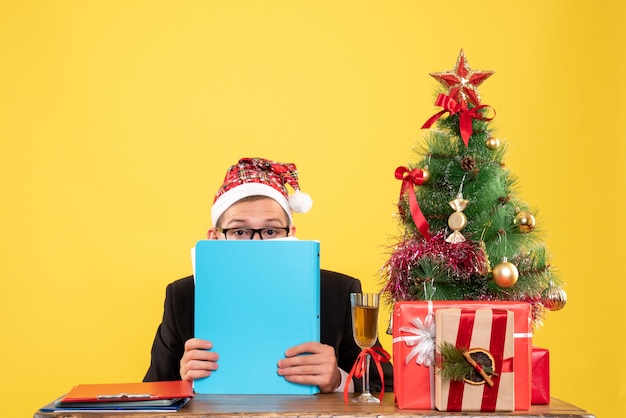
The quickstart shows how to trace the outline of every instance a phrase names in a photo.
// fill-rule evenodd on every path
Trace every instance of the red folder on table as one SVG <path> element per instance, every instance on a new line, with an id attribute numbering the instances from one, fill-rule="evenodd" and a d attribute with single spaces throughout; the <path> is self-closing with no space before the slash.
<path id="1" fill-rule="evenodd" d="M 118 383 L 104 384 L 81 384 L 73 387 L 67 395 L 61 399 L 61 403 L 70 403 L 117 402 L 131 402 L 176 399 L 193 397 L 192 383 L 189 381 L 162 381 L 160 382 Z"/>

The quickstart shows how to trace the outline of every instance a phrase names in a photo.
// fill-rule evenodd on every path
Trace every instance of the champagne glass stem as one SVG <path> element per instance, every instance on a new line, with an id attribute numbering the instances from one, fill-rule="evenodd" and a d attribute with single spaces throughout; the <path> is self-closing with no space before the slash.
<path id="1" fill-rule="evenodd" d="M 363 393 L 366 394 L 370 394 L 369 369 L 370 371 L 370 357 L 371 357 L 369 353 L 367 353 L 365 359 L 364 371 L 363 376 Z"/>

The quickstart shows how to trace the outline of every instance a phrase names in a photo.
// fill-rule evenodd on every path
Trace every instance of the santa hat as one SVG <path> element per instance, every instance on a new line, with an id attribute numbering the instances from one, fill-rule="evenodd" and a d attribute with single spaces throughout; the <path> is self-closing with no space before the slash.
<path id="1" fill-rule="evenodd" d="M 281 205 L 287 214 L 291 224 L 292 220 L 292 211 L 300 213 L 308 212 L 312 206 L 312 200 L 308 194 L 300 192 L 297 170 L 295 164 L 276 162 L 260 158 L 242 158 L 237 164 L 230 167 L 220 188 L 216 193 L 211 212 L 212 220 L 214 227 L 222 214 L 231 206 L 238 201 L 246 197 L 259 195 L 271 198 Z M 288 184 L 296 191 L 289 196 L 286 186 Z"/>

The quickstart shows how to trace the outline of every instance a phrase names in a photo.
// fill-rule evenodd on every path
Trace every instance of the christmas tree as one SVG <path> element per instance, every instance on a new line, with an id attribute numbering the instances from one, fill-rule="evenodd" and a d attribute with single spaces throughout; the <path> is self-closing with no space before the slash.
<path id="1" fill-rule="evenodd" d="M 566 302 L 566 295 L 550 264 L 543 237 L 534 215 L 535 211 L 517 197 L 515 191 L 517 180 L 507 169 L 504 163 L 506 144 L 495 136 L 489 126 L 496 112 L 489 106 L 481 103 L 478 86 L 495 72 L 471 70 L 462 49 L 453 70 L 430 74 L 446 88 L 437 98 L 435 104 L 443 109 L 426 121 L 423 128 L 431 128 L 414 150 L 418 157 L 416 164 L 397 168 L 395 175 L 402 183 L 398 207 L 398 216 L 403 232 L 391 250 L 390 257 L 381 271 L 385 283 L 383 292 L 390 303 L 408 300 L 436 300 L 525 301 L 531 305 L 534 325 L 540 324 L 546 310 L 560 310 Z"/>

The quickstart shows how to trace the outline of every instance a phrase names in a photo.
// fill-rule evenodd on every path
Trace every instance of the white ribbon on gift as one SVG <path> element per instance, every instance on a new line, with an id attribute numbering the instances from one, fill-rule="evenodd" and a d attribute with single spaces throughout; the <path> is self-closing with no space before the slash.
<path id="1" fill-rule="evenodd" d="M 428 301 L 428 313 L 423 322 L 418 316 L 409 321 L 413 326 L 400 326 L 398 330 L 412 335 L 399 336 L 393 339 L 392 343 L 403 342 L 408 346 L 412 348 L 405 358 L 405 364 L 409 364 L 414 357 L 417 364 L 429 367 L 434 364 L 435 338 L 435 321 L 432 302 Z"/>

